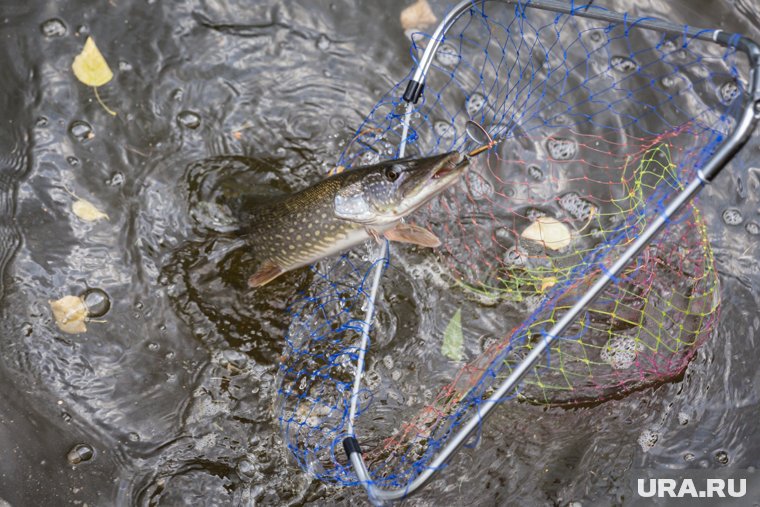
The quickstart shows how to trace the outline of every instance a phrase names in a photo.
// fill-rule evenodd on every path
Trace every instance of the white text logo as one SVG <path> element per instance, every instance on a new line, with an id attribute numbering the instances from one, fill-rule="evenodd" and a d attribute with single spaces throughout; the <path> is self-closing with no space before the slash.
<path id="1" fill-rule="evenodd" d="M 692 479 L 686 478 L 680 481 L 673 479 L 638 479 L 638 495 L 646 498 L 653 497 L 690 498 L 743 497 L 746 493 L 746 479 L 705 479 L 705 488 L 699 489 Z"/>

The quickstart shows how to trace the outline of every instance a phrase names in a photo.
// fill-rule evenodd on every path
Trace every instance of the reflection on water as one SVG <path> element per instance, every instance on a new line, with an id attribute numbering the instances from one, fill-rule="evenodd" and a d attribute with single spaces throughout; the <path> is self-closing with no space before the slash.
<path id="1" fill-rule="evenodd" d="M 0 284 L 4 329 L 1 342 L 3 391 L 0 442 L 10 458 L 0 463 L 0 498 L 17 505 L 84 502 L 89 505 L 142 504 L 352 503 L 361 492 L 327 487 L 310 479 L 289 460 L 272 408 L 289 301 L 314 278 L 308 268 L 286 274 L 283 281 L 254 292 L 245 287 L 252 260 L 239 231 L 242 208 L 262 199 L 308 185 L 332 167 L 358 124 L 380 95 L 408 72 L 411 62 L 398 15 L 406 2 L 357 5 L 353 2 L 212 2 L 193 0 L 179 3 L 125 2 L 77 6 L 40 1 L 0 7 L 4 39 L 0 98 L 8 120 L 0 128 Z M 758 399 L 753 356 L 760 278 L 757 260 L 760 187 L 757 135 L 700 200 L 720 272 L 724 304 L 717 335 L 701 349 L 682 381 L 588 409 L 566 411 L 511 403 L 482 428 L 485 445 L 463 451 L 412 504 L 455 503 L 466 497 L 477 503 L 496 503 L 517 497 L 533 503 L 604 502 L 626 496 L 631 467 L 756 467 L 760 443 L 753 439 Z M 434 325 L 417 302 L 412 276 L 436 277 L 423 266 L 400 266 L 388 273 L 378 335 L 367 378 L 425 383 L 429 365 L 415 365 L 413 345 L 392 340 L 397 326 Z M 742 31 L 759 39 L 755 17 L 738 17 L 731 2 L 652 2 L 640 10 L 679 22 Z M 64 334 L 54 324 L 47 301 L 105 290 L 111 307 L 87 323 L 86 334 Z M 90 90 L 72 78 L 70 63 L 90 34 L 114 69 L 114 80 L 98 92 L 117 116 L 106 114 Z M 72 192 L 108 215 L 109 219 L 85 223 L 72 212 Z M 469 189 L 480 196 L 493 191 L 486 180 L 470 179 Z M 561 159 L 574 145 L 557 141 L 550 149 Z M 543 167 L 531 166 L 526 173 L 536 180 L 544 179 Z M 568 197 L 566 204 L 582 215 L 584 205 Z M 608 7 L 625 11 L 627 2 L 606 3 Z M 440 16 L 445 2 L 433 3 Z"/>

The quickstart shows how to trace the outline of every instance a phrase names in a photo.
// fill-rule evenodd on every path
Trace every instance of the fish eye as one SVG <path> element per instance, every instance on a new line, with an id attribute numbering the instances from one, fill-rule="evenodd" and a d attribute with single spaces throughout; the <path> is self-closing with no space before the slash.
<path id="1" fill-rule="evenodd" d="M 390 166 L 392 167 L 388 167 L 385 171 L 385 174 L 386 178 L 390 181 L 394 181 L 398 179 L 400 172 L 396 167 L 397 166 Z"/>

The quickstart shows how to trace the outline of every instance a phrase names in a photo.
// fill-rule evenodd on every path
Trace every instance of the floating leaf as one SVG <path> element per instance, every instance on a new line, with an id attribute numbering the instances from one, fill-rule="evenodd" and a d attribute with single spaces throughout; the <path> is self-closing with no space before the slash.
<path id="1" fill-rule="evenodd" d="M 552 217 L 541 216 L 537 218 L 536 221 L 526 228 L 521 235 L 524 239 L 531 240 L 543 243 L 545 247 L 554 250 L 559 250 L 567 246 L 571 243 L 571 233 L 569 228 L 563 223 Z"/>
<path id="2" fill-rule="evenodd" d="M 461 308 L 459 308 L 450 320 L 444 332 L 443 344 L 441 348 L 441 353 L 446 357 L 455 361 L 461 361 L 464 357 L 464 341 L 461 320 Z"/>
<path id="3" fill-rule="evenodd" d="M 72 204 L 72 210 L 76 216 L 85 221 L 89 222 L 104 219 L 108 220 L 109 219 L 108 215 L 99 210 L 91 202 L 81 199 L 79 199 Z"/>
<path id="4" fill-rule="evenodd" d="M 404 30 L 417 29 L 423 28 L 432 25 L 438 21 L 430 6 L 426 0 L 420 0 L 402 10 L 400 17 L 401 26 Z"/>
<path id="5" fill-rule="evenodd" d="M 86 332 L 85 320 L 88 314 L 87 308 L 82 298 L 70 295 L 57 300 L 49 302 L 55 320 L 57 325 L 61 331 L 72 334 L 76 334 Z"/>
<path id="6" fill-rule="evenodd" d="M 80 54 L 76 56 L 72 65 L 72 69 L 77 79 L 81 82 L 89 86 L 98 87 L 107 83 L 113 78 L 113 74 L 105 59 L 97 47 L 92 37 L 88 37 Z"/>
<path id="7" fill-rule="evenodd" d="M 93 87 L 96 98 L 98 102 L 104 109 L 104 110 L 115 117 L 116 112 L 108 108 L 100 98 L 97 88 L 107 83 L 113 78 L 113 74 L 105 59 L 95 44 L 92 37 L 88 37 L 80 54 L 76 56 L 72 64 L 72 69 L 76 77 L 80 82 Z"/>

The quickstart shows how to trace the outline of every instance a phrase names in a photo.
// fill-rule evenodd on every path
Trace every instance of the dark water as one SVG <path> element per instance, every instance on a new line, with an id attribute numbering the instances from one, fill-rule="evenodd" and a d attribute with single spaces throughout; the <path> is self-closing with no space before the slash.
<path id="1" fill-rule="evenodd" d="M 0 7 L 2 120 L 0 136 L 0 253 L 2 308 L 0 442 L 6 458 L 0 462 L 0 498 L 14 505 L 130 505 L 346 504 L 364 500 L 360 490 L 330 488 L 313 481 L 289 461 L 273 416 L 274 382 L 287 320 L 284 310 L 294 290 L 310 283 L 304 270 L 286 275 L 286 282 L 253 294 L 244 286 L 252 260 L 234 232 L 234 218 L 225 204 L 247 193 L 273 194 L 304 186 L 328 170 L 378 97 L 409 70 L 412 61 L 397 17 L 406 2 L 174 2 L 113 0 L 109 2 L 9 2 Z M 481 446 L 463 450 L 444 473 L 408 504 L 494 504 L 512 500 L 528 505 L 619 503 L 630 497 L 629 482 L 638 468 L 759 467 L 757 370 L 753 355 L 760 290 L 758 256 L 760 197 L 757 135 L 700 199 L 721 274 L 723 307 L 718 333 L 700 352 L 681 381 L 588 409 L 565 411 L 510 404 L 484 426 Z M 640 2 L 633 12 L 760 37 L 756 8 L 748 1 L 696 2 Z M 56 329 L 47 301 L 90 288 L 101 288 L 110 297 L 111 309 L 83 335 L 64 334 Z M 91 34 L 114 70 L 114 80 L 99 90 L 101 99 L 118 114 L 110 117 L 88 88 L 75 81 L 69 65 Z M 72 214 L 73 195 L 91 201 L 110 219 L 86 223 Z M 628 2 L 604 3 L 612 9 L 626 10 Z"/>

